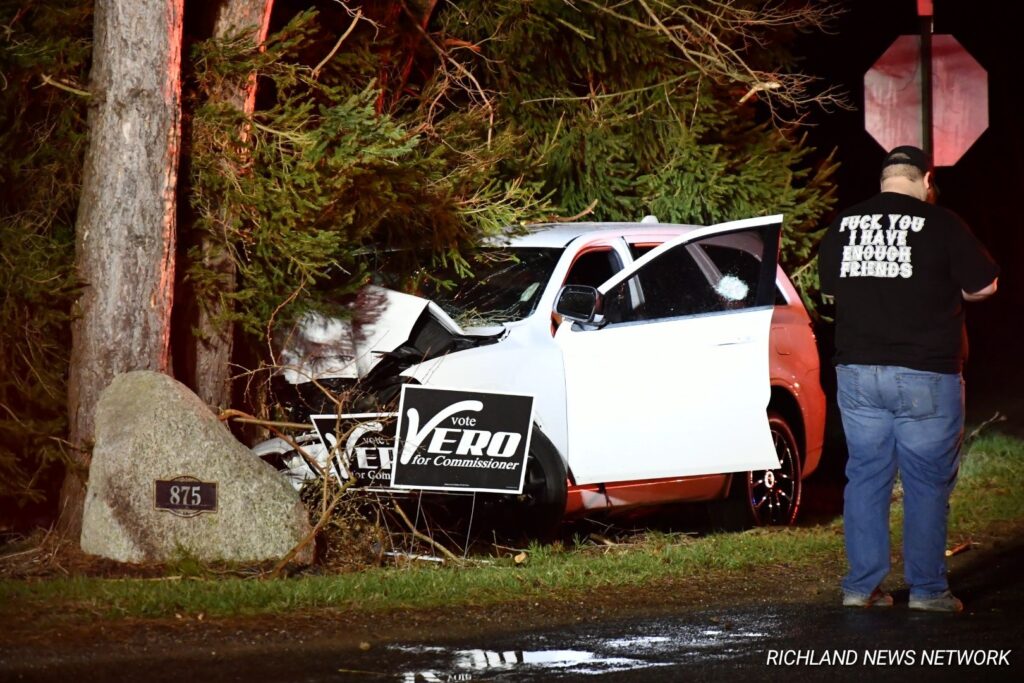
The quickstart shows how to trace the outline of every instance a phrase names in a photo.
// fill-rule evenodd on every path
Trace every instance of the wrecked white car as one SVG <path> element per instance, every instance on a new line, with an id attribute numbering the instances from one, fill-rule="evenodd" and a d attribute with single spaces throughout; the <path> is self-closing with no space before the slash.
<path id="1" fill-rule="evenodd" d="M 797 518 L 803 481 L 818 465 L 825 418 L 817 352 L 809 318 L 795 290 L 776 264 L 782 216 L 769 216 L 705 227 L 656 223 L 580 223 L 543 225 L 485 253 L 470 278 L 430 300 L 385 289 L 369 287 L 362 301 L 374 314 L 348 322 L 309 316 L 284 347 L 282 380 L 294 391 L 293 407 L 301 421 L 316 413 L 336 412 L 313 382 L 339 392 L 356 386 L 376 398 L 376 411 L 364 410 L 367 425 L 332 464 L 313 431 L 297 439 L 336 475 L 389 469 L 394 445 L 383 426 L 384 406 L 394 410 L 400 387 L 405 383 L 532 396 L 534 425 L 522 495 L 506 497 L 525 527 L 545 529 L 567 517 L 673 502 L 730 501 L 755 524 L 790 524 Z M 273 439 L 253 449 L 299 483 L 314 472 L 284 440 Z M 367 483 L 381 485 L 386 476 L 366 477 Z"/>

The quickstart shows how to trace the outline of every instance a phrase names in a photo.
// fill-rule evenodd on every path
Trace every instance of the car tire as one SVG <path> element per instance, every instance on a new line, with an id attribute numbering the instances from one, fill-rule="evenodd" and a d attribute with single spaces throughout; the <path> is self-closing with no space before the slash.
<path id="1" fill-rule="evenodd" d="M 712 529 L 718 531 L 737 531 L 756 526 L 787 526 L 795 523 L 799 513 L 802 491 L 802 460 L 797 439 L 784 416 L 773 410 L 769 410 L 767 415 L 771 434 L 780 463 L 780 467 L 772 470 L 758 470 L 734 474 L 728 498 L 710 503 L 707 508 Z"/>
<path id="2" fill-rule="evenodd" d="M 773 442 L 780 461 L 780 467 L 772 470 L 757 470 L 746 473 L 738 482 L 734 481 L 733 486 L 738 484 L 746 504 L 750 523 L 755 526 L 785 526 L 794 524 L 799 514 L 802 492 L 802 459 L 798 443 L 793 431 L 784 417 L 774 410 L 768 410 L 768 420 Z"/>
<path id="3" fill-rule="evenodd" d="M 567 473 L 565 464 L 557 450 L 543 432 L 535 425 L 532 434 L 530 450 L 527 461 L 527 469 L 523 495 L 530 498 L 526 502 L 527 529 L 537 538 L 548 538 L 554 534 L 564 517 L 567 499 Z"/>
<path id="4" fill-rule="evenodd" d="M 538 426 L 534 424 L 526 466 L 526 472 L 522 494 L 516 495 L 487 494 L 486 507 L 491 514 L 495 528 L 504 535 L 540 540 L 550 540 L 555 534 L 564 516 L 567 497 L 567 474 L 565 465 L 558 451 Z"/>

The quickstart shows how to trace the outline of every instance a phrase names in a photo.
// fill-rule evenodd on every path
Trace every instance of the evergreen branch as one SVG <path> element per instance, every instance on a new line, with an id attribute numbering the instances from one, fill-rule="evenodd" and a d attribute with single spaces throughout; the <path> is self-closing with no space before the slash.
<path id="1" fill-rule="evenodd" d="M 644 0 L 638 0 L 640 4 L 654 23 L 657 31 L 661 33 L 681 51 L 702 73 L 706 73 L 704 65 L 701 61 L 695 60 L 693 56 L 698 55 L 720 66 L 725 66 L 721 60 L 717 60 L 714 56 L 703 53 L 698 53 L 688 48 L 684 42 L 678 39 L 673 31 L 666 27 L 660 18 L 650 7 Z"/>
<path id="2" fill-rule="evenodd" d="M 426 30 L 419 22 L 406 3 L 402 0 L 401 5 L 405 13 L 411 19 L 416 29 L 435 51 L 443 61 L 448 61 L 474 85 L 489 113 L 489 123 L 487 135 L 488 147 L 492 140 L 494 116 L 494 106 L 476 77 L 463 65 L 452 57 L 430 37 Z"/>
<path id="3" fill-rule="evenodd" d="M 8 412 L 12 419 L 27 430 L 28 428 L 25 422 L 21 420 L 17 414 L 8 406 L 4 403 L 0 402 L 0 408 L 4 409 Z"/>
<path id="4" fill-rule="evenodd" d="M 540 103 L 545 102 L 562 102 L 585 101 L 614 98 L 627 96 L 653 90 L 671 85 L 687 79 L 688 75 L 681 75 L 647 86 L 601 94 L 590 94 L 582 96 L 536 98 L 524 100 L 520 104 Z"/>
<path id="5" fill-rule="evenodd" d="M 694 30 L 703 34 L 708 41 L 713 45 L 714 49 L 709 57 L 724 75 L 738 81 L 752 83 L 751 87 L 738 103 L 743 104 L 756 93 L 779 89 L 783 86 L 779 81 L 762 79 L 758 73 L 749 67 L 741 56 L 718 35 L 703 23 L 686 14 L 681 14 L 684 21 L 692 26 Z M 637 0 L 664 34 L 686 54 L 686 48 L 675 37 L 672 31 L 661 20 L 644 0 Z M 770 101 L 769 108 L 775 113 Z M 737 70 L 737 65 L 743 74 Z"/>
<path id="6" fill-rule="evenodd" d="M 272 331 L 276 316 L 280 311 L 295 300 L 306 288 L 302 285 L 298 285 L 284 301 L 280 302 L 270 315 L 266 325 L 266 338 L 269 357 L 276 363 L 276 360 L 272 344 Z"/>
<path id="7" fill-rule="evenodd" d="M 594 198 L 587 207 L 580 212 L 572 216 L 566 217 L 553 217 L 552 222 L 572 222 L 591 214 L 597 206 L 599 202 L 598 198 Z"/>
<path id="8" fill-rule="evenodd" d="M 262 131 L 283 139 L 298 143 L 308 142 L 311 138 L 310 134 L 290 131 L 279 130 L 252 120 L 251 122 L 254 127 Z"/>
<path id="9" fill-rule="evenodd" d="M 664 0 L 626 0 L 611 6 L 596 0 L 563 0 L 573 8 L 575 2 L 582 2 L 595 10 L 665 39 L 701 74 L 714 79 L 743 83 L 749 88 L 737 104 L 743 104 L 760 92 L 775 125 L 791 125 L 801 122 L 809 105 L 817 105 L 826 110 L 851 107 L 845 96 L 834 86 L 813 93 L 808 89 L 818 79 L 804 74 L 761 71 L 753 67 L 744 54 L 752 44 L 765 46 L 767 32 L 781 28 L 823 27 L 840 13 L 842 9 L 807 5 L 792 7 L 769 3 L 757 9 L 747 9 L 730 0 L 710 0 L 706 2 L 669 3 Z M 638 9 L 640 18 L 622 10 L 632 5 Z"/>
<path id="10" fill-rule="evenodd" d="M 592 40 L 596 40 L 595 36 L 586 32 L 573 24 L 559 17 L 554 17 L 555 21 L 585 39 Z"/>
<path id="11" fill-rule="evenodd" d="M 689 62 L 702 73 L 711 76 L 712 72 L 707 69 L 705 62 L 721 62 L 712 55 L 690 48 L 670 30 L 662 24 L 660 19 L 654 14 L 655 26 L 639 20 L 600 4 L 594 0 L 581 0 L 594 8 L 613 17 L 650 32 L 660 33 L 679 49 Z M 645 4 L 641 0 L 641 4 L 650 11 Z"/>
<path id="12" fill-rule="evenodd" d="M 3 27 L 4 32 L 6 35 L 5 37 L 9 40 L 14 31 L 14 27 L 29 10 L 29 6 L 26 5 L 21 7 L 9 23 Z"/>
<path id="13" fill-rule="evenodd" d="M 798 268 L 792 271 L 789 275 L 791 280 L 796 280 L 800 278 L 803 273 L 815 264 L 815 260 L 811 259 Z"/>
<path id="14" fill-rule="evenodd" d="M 705 0 L 701 3 L 694 3 L 690 8 L 695 12 L 705 14 L 723 26 L 731 28 L 738 33 L 748 33 L 746 27 L 753 26 L 772 28 L 791 26 L 800 28 L 813 27 L 824 31 L 828 22 L 842 14 L 844 10 L 836 3 L 828 4 L 806 5 L 789 10 L 780 3 L 771 4 L 767 3 L 755 11 L 736 6 L 734 0 Z M 735 15 L 738 19 L 728 19 L 729 14 Z M 657 0 L 660 4 L 665 5 L 664 0 Z"/>

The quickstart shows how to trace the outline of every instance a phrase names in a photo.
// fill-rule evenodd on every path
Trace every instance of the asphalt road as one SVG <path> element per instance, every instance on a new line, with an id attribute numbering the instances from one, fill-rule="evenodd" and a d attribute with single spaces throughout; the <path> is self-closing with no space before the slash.
<path id="1" fill-rule="evenodd" d="M 652 681 L 762 679 L 795 681 L 842 680 L 912 680 L 918 676 L 933 680 L 1024 680 L 1024 545 L 1020 545 L 954 575 L 953 580 L 969 609 L 958 615 L 912 612 L 906 608 L 906 594 L 896 594 L 897 606 L 890 610 L 853 610 L 822 604 L 717 610 L 654 620 L 593 623 L 567 629 L 445 644 L 425 642 L 394 645 L 382 651 L 346 655 L 330 662 L 337 671 L 314 674 L 304 680 L 355 680 L 360 677 L 410 681 L 506 681 L 595 680 Z"/>
<path id="2" fill-rule="evenodd" d="M 474 681 L 655 681 L 753 679 L 797 681 L 888 680 L 1024 680 L 1024 541 L 997 554 L 987 554 L 961 566 L 951 579 L 969 608 L 960 615 L 909 612 L 905 594 L 896 593 L 897 606 L 888 610 L 854 610 L 820 602 L 773 604 L 770 596 L 760 605 L 687 612 L 655 619 L 596 620 L 569 627 L 497 636 L 484 636 L 454 641 L 439 634 L 411 642 L 379 644 L 364 650 L 323 642 L 303 642 L 301 633 L 264 647 L 228 650 L 193 644 L 140 654 L 115 647 L 80 657 L 30 661 L 0 657 L 0 681 L 145 681 L 153 683 L 191 681 L 400 681 L 404 683 Z"/>

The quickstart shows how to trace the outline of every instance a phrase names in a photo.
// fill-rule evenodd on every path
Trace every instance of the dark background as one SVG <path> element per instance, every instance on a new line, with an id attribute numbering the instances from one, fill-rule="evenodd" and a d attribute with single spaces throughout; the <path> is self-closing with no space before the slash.
<path id="1" fill-rule="evenodd" d="M 989 127 L 953 167 L 939 167 L 936 172 L 940 203 L 963 217 L 1002 267 L 997 295 L 986 301 L 967 305 L 970 358 L 965 373 L 968 383 L 968 411 L 980 417 L 977 408 L 1001 407 L 1007 413 L 1010 401 L 1022 393 L 1018 388 L 1024 379 L 1022 352 L 1024 340 L 1018 341 L 1013 333 L 1024 328 L 1017 322 L 1024 300 L 1024 287 L 1015 258 L 1024 252 L 1024 226 L 1021 219 L 1024 196 L 1024 118 L 1019 107 L 1024 79 L 1024 10 L 1019 2 L 934 0 L 934 34 L 951 33 L 989 73 Z M 839 209 L 877 193 L 879 169 L 885 151 L 864 129 L 863 75 L 900 34 L 921 34 L 916 0 L 848 0 L 846 14 L 836 23 L 833 35 L 804 37 L 795 48 L 804 58 L 802 68 L 822 78 L 824 83 L 844 86 L 855 110 L 813 114 L 810 139 L 823 157 L 834 149 L 840 165 L 837 176 Z M 822 326 L 823 365 L 828 363 L 830 330 Z M 832 386 L 831 372 L 824 372 L 826 383 Z"/>

